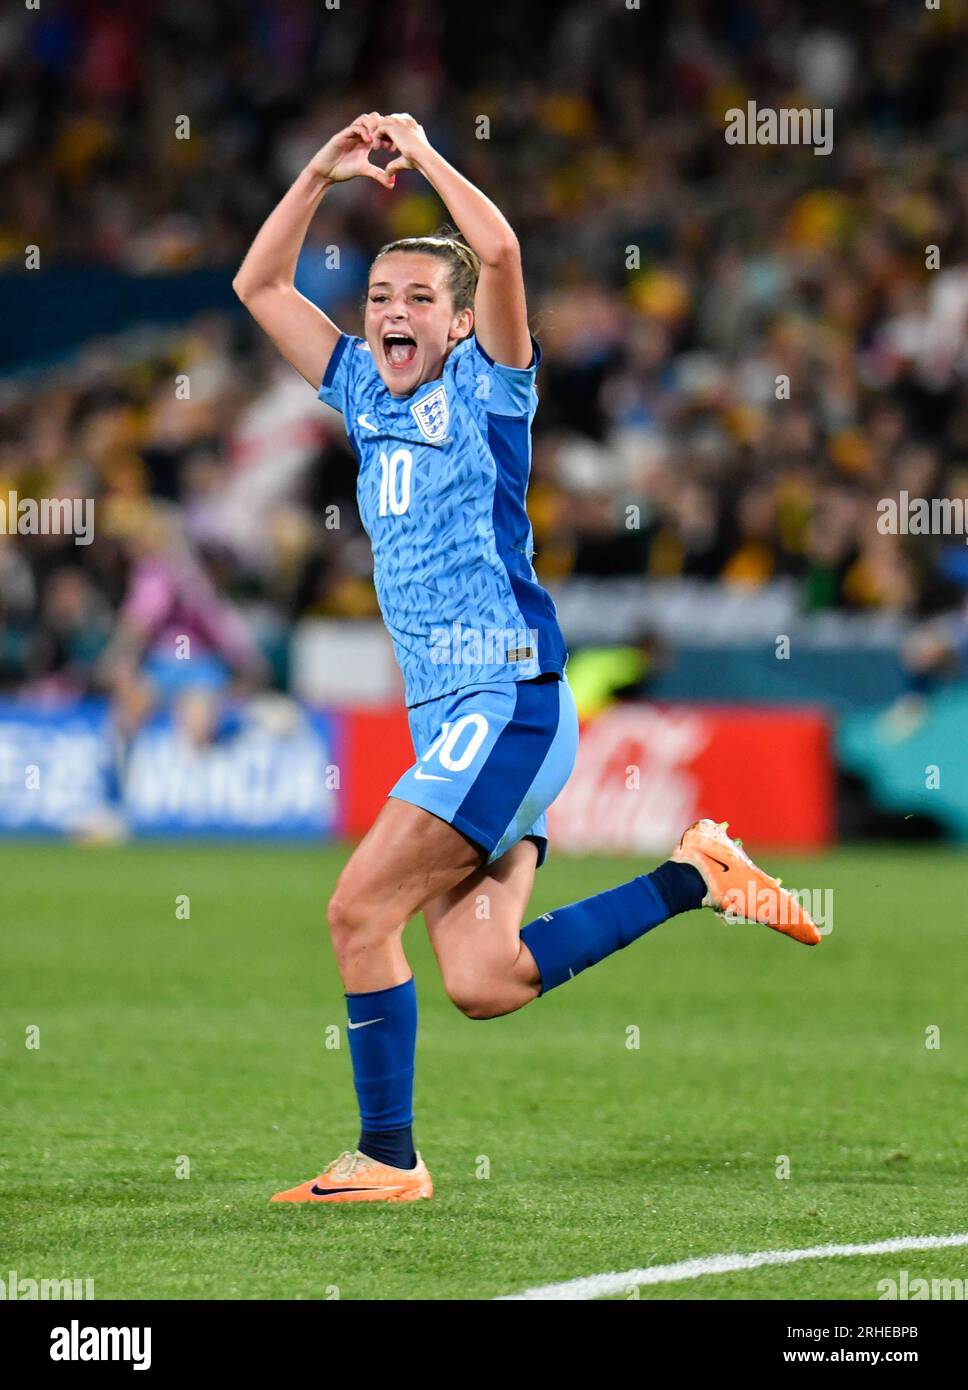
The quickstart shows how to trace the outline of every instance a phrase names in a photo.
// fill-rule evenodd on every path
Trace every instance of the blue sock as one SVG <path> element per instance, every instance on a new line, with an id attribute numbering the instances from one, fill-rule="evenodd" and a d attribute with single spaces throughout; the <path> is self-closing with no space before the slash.
<path id="1" fill-rule="evenodd" d="M 416 1155 L 413 1144 L 412 1127 L 408 1126 L 402 1129 L 389 1131 L 373 1131 L 362 1127 L 357 1147 L 359 1151 L 381 1163 L 394 1167 L 411 1170 L 416 1164 Z"/>
<path id="2" fill-rule="evenodd" d="M 534 957 L 539 971 L 543 994 L 630 943 L 673 915 L 700 906 L 707 890 L 700 874 L 693 866 L 668 861 L 650 874 L 638 877 L 623 885 L 554 911 L 524 927 L 520 935 Z"/>
<path id="3" fill-rule="evenodd" d="M 417 1163 L 412 1140 L 414 1063 L 417 1025 L 417 1002 L 413 978 L 403 984 L 383 990 L 346 995 L 349 1019 L 348 1036 L 361 1121 L 360 1151 L 380 1162 L 403 1168 L 411 1168 Z"/>

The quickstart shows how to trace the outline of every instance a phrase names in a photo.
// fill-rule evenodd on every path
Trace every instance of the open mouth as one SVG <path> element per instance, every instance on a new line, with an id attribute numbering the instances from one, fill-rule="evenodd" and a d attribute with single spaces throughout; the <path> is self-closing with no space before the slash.
<path id="1" fill-rule="evenodd" d="M 384 335 L 383 342 L 384 352 L 387 363 L 393 368 L 402 368 L 407 366 L 413 361 L 416 351 L 416 341 L 410 336 L 402 333 L 392 332 Z"/>

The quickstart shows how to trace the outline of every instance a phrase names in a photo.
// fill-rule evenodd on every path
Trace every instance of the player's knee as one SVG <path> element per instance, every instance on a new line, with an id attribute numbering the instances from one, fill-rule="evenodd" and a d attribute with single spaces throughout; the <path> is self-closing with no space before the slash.
<path id="1" fill-rule="evenodd" d="M 477 1021 L 489 1020 L 503 1015 L 508 1010 L 502 1002 L 486 994 L 476 995 L 460 995 L 452 1000 L 456 1006 L 466 1018 Z"/>
<path id="2" fill-rule="evenodd" d="M 487 981 L 466 978 L 445 979 L 445 985 L 449 998 L 465 1017 L 474 1020 L 485 1020 L 497 1017 L 508 1011 L 498 989 L 491 987 Z"/>
<path id="3" fill-rule="evenodd" d="M 327 921 L 332 942 L 338 958 L 351 950 L 354 943 L 359 941 L 367 926 L 367 916 L 365 904 L 359 896 L 347 892 L 338 885 L 329 900 L 327 908 Z"/>
<path id="4" fill-rule="evenodd" d="M 372 949 L 401 930 L 401 925 L 380 911 L 379 906 L 362 893 L 350 891 L 338 883 L 327 905 L 327 922 L 335 954 L 339 963 L 350 960 L 355 953 Z"/>

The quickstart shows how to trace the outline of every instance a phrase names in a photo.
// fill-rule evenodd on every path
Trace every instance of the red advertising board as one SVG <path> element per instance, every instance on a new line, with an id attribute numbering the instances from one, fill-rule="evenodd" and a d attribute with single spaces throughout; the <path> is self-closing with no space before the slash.
<path id="1" fill-rule="evenodd" d="M 729 821 L 731 830 L 756 846 L 811 850 L 831 842 L 834 820 L 834 783 L 829 724 L 821 712 L 799 709 L 635 704 L 620 704 L 583 726 L 575 771 L 550 813 L 549 830 L 553 846 L 573 852 L 631 853 L 667 851 L 686 826 L 702 817 Z"/>
<path id="2" fill-rule="evenodd" d="M 360 837 L 369 829 L 395 782 L 414 761 L 406 711 L 401 707 L 347 710 L 344 715 L 342 749 L 343 770 L 342 831 L 347 836 Z"/>
<path id="3" fill-rule="evenodd" d="M 688 824 L 704 816 L 730 821 L 731 830 L 755 846 L 810 850 L 831 843 L 834 826 L 834 775 L 829 724 L 822 712 L 806 709 L 622 703 L 582 726 L 576 770 L 549 814 L 552 847 L 574 853 L 666 853 Z M 344 730 L 343 832 L 356 837 L 367 831 L 396 779 L 414 760 L 404 710 L 347 711 Z"/>

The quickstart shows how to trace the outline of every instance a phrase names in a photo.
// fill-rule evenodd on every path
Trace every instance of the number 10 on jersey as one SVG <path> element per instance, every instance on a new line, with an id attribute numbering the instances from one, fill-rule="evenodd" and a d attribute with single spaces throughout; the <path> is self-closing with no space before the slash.
<path id="1" fill-rule="evenodd" d="M 409 508 L 413 457 L 409 449 L 401 447 L 394 450 L 388 457 L 385 451 L 380 451 L 380 487 L 379 516 L 385 516 L 389 513 L 399 516 L 407 512 Z"/>

